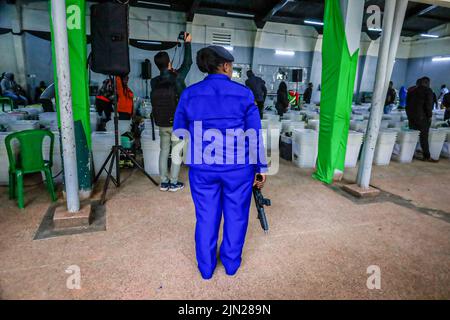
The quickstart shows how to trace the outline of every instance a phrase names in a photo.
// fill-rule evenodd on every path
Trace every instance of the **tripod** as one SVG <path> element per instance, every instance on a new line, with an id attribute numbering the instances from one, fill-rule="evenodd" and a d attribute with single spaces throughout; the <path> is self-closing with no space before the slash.
<path id="1" fill-rule="evenodd" d="M 132 154 L 131 151 L 124 148 L 120 145 L 119 140 L 119 134 L 118 123 L 119 119 L 117 107 L 117 90 L 116 81 L 115 78 L 112 82 L 114 94 L 114 100 L 113 104 L 114 108 L 114 125 L 115 143 L 112 147 L 110 152 L 104 163 L 102 164 L 101 168 L 95 177 L 94 183 L 96 183 L 104 169 L 107 174 L 106 180 L 104 184 L 101 199 L 102 206 L 106 201 L 106 194 L 109 186 L 109 182 L 112 181 L 115 186 L 119 188 L 121 184 L 119 162 L 121 156 L 129 160 L 156 186 L 158 186 L 158 184 L 145 170 L 138 162 Z M 116 177 L 113 177 L 113 167 L 116 163 Z"/>
<path id="2" fill-rule="evenodd" d="M 146 92 L 145 96 L 145 99 L 149 99 L 148 88 L 148 79 L 145 79 L 145 94 Z"/>

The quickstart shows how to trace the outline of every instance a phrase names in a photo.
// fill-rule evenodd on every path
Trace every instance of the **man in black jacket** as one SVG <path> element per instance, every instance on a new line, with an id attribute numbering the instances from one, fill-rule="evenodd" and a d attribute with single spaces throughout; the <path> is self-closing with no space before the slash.
<path id="1" fill-rule="evenodd" d="M 155 55 L 154 62 L 160 71 L 160 75 L 151 80 L 151 91 L 152 113 L 156 123 L 159 127 L 160 143 L 159 170 L 161 180 L 160 191 L 168 191 L 175 192 L 184 188 L 184 184 L 178 181 L 178 177 L 181 165 L 172 161 L 169 176 L 168 160 L 171 147 L 173 148 L 179 143 L 184 142 L 175 137 L 172 137 L 173 125 L 173 121 L 178 100 L 182 92 L 186 87 L 185 80 L 190 70 L 192 63 L 191 35 L 185 32 L 184 37 L 185 43 L 183 63 L 178 70 L 174 70 L 167 52 L 162 51 Z"/>
<path id="2" fill-rule="evenodd" d="M 313 91 L 313 84 L 311 83 L 309 83 L 308 86 L 303 95 L 303 100 L 305 103 L 306 104 L 310 104 L 311 102 L 312 95 Z"/>
<path id="3" fill-rule="evenodd" d="M 410 129 L 416 130 L 420 131 L 420 142 L 423 154 L 423 161 L 437 162 L 431 158 L 429 148 L 429 130 L 431 125 L 433 105 L 433 92 L 430 87 L 430 80 L 427 76 L 418 81 L 418 85 L 410 90 L 408 93 L 406 110 L 409 122 Z"/>
<path id="4" fill-rule="evenodd" d="M 247 72 L 247 76 L 248 78 L 245 83 L 248 88 L 252 91 L 255 98 L 255 101 L 258 107 L 261 119 L 262 119 L 263 115 L 264 108 L 264 104 L 267 94 L 267 89 L 265 85 L 265 81 L 255 75 L 252 70 L 248 70 Z"/>

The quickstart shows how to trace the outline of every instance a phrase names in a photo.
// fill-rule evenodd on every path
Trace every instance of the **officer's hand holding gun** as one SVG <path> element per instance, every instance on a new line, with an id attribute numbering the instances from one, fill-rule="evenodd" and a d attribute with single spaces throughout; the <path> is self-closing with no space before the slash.
<path id="1" fill-rule="evenodd" d="M 257 174 L 255 178 L 255 180 L 253 188 L 253 194 L 256 206 L 258 213 L 258 219 L 260 220 L 261 226 L 266 234 L 268 233 L 269 229 L 267 218 L 265 213 L 264 206 L 271 206 L 271 202 L 270 199 L 267 199 L 262 195 L 261 190 L 263 187 L 266 180 L 266 176 L 263 174 Z"/>

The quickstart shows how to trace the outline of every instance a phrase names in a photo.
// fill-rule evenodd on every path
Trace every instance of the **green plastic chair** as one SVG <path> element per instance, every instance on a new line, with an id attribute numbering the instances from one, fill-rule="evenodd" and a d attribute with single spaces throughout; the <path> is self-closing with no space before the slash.
<path id="1" fill-rule="evenodd" d="M 10 107 L 10 111 L 14 110 L 14 104 L 12 99 L 8 97 L 5 97 L 0 95 L 0 103 L 2 106 L 2 111 L 5 112 L 5 104 L 9 105 Z"/>
<path id="2" fill-rule="evenodd" d="M 5 141 L 9 162 L 9 196 L 11 200 L 17 198 L 19 208 L 24 208 L 24 198 L 23 177 L 25 174 L 41 172 L 45 173 L 47 190 L 50 193 L 52 202 L 57 201 L 56 197 L 51 170 L 52 166 L 52 159 L 54 143 L 54 136 L 52 132 L 45 130 L 26 130 L 13 133 L 6 137 Z M 46 136 L 50 137 L 50 148 L 48 160 L 44 160 L 42 153 L 43 140 Z M 16 159 L 11 143 L 14 139 L 18 140 L 20 148 L 19 158 Z"/>

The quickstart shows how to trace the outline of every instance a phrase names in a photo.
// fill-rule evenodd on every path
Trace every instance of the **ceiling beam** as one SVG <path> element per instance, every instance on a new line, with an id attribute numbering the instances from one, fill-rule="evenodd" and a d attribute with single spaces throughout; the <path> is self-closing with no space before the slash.
<path id="1" fill-rule="evenodd" d="M 407 11 L 405 17 L 405 21 L 409 20 L 413 18 L 418 17 L 422 15 L 424 15 L 432 11 L 438 7 L 434 5 L 418 4 L 418 5 L 408 10 Z"/>
<path id="2" fill-rule="evenodd" d="M 188 22 L 192 22 L 196 11 L 197 11 L 200 6 L 200 4 L 201 0 L 193 0 L 189 10 L 186 14 L 186 18 Z"/>
<path id="3" fill-rule="evenodd" d="M 444 23 L 450 23 L 450 17 L 445 17 L 433 15 L 430 15 L 426 14 L 428 15 L 419 16 L 419 18 L 427 19 L 432 20 L 438 21 Z"/>
<path id="4" fill-rule="evenodd" d="M 450 9 L 450 1 L 448 0 L 415 0 L 415 2 L 425 3 L 430 4 L 436 5 L 444 7 L 449 7 Z"/>
<path id="5" fill-rule="evenodd" d="M 255 18 L 255 23 L 258 29 L 259 28 L 263 28 L 266 22 L 276 15 L 278 11 L 279 11 L 286 6 L 289 2 L 293 2 L 295 0 L 283 0 L 279 1 L 262 15 Z"/>
<path id="6" fill-rule="evenodd" d="M 203 5 L 196 10 L 196 13 L 200 14 L 211 15 L 222 16 L 231 18 L 250 19 L 254 19 L 255 15 L 253 12 L 245 12 L 241 10 L 236 10 L 229 8 L 217 8 L 207 7 Z M 230 12 L 238 14 L 238 15 L 228 14 L 228 12 Z M 239 14 L 240 14 L 242 15 L 240 17 Z"/>

